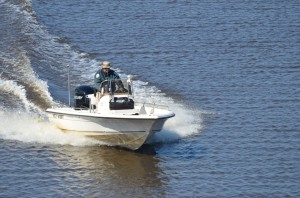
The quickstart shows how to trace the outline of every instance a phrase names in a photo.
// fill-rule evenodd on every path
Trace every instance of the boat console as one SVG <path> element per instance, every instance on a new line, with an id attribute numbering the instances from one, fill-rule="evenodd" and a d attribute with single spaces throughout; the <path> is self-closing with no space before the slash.
<path id="1" fill-rule="evenodd" d="M 116 80 L 106 80 L 101 83 L 99 89 L 96 89 L 92 86 L 86 85 L 82 85 L 78 86 L 75 90 L 74 101 L 74 110 L 93 109 L 97 109 L 97 112 L 99 112 L 109 108 L 109 110 L 117 110 L 134 109 L 133 90 L 131 76 L 128 76 L 128 78 L 125 82 L 118 79 Z M 102 109 L 98 108 L 101 106 Z"/>

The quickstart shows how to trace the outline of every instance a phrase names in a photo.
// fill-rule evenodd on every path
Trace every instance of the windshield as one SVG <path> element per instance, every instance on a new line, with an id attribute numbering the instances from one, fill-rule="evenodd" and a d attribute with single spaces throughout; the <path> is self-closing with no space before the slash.
<path id="1" fill-rule="evenodd" d="M 131 80 L 129 83 L 127 80 L 114 79 L 112 80 L 106 80 L 101 83 L 100 86 L 101 93 L 118 94 L 127 94 L 132 95 L 132 84 Z"/>

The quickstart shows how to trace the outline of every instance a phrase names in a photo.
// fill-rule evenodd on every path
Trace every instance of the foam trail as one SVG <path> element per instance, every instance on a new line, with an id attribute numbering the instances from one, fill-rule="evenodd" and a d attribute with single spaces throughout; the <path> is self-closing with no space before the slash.
<path id="1" fill-rule="evenodd" d="M 0 138 L 2 139 L 15 140 L 30 143 L 52 144 L 65 145 L 80 146 L 84 146 L 99 145 L 100 142 L 92 139 L 86 138 L 82 136 L 73 134 L 68 134 L 64 133 L 58 129 L 52 124 L 45 120 L 40 119 L 40 118 L 33 114 L 11 113 L 2 111 L 0 114 L 1 125 L 0 126 Z"/>
<path id="2" fill-rule="evenodd" d="M 147 103 L 153 103 L 157 105 L 164 105 L 169 107 L 169 109 L 175 113 L 175 117 L 167 120 L 161 132 L 155 134 L 148 143 L 169 142 L 173 142 L 186 137 L 199 133 L 203 127 L 202 123 L 203 119 L 202 118 L 202 114 L 200 110 L 190 108 L 185 104 L 180 103 L 175 101 L 171 98 L 166 96 L 166 94 L 160 91 L 157 87 L 153 86 L 149 86 L 147 82 L 135 81 L 134 83 L 136 95 L 135 98 L 139 101 L 144 101 Z"/>
<path id="3" fill-rule="evenodd" d="M 172 118 L 167 120 L 161 132 L 156 133 L 153 137 L 149 142 L 150 143 L 158 143 L 165 142 L 163 143 L 173 142 L 178 140 L 184 138 L 200 133 L 202 128 L 203 128 L 202 123 L 202 118 L 201 113 L 200 111 L 186 108 L 184 105 L 176 104 L 172 104 L 174 105 L 170 105 L 170 109 L 175 113 L 175 117 Z"/>

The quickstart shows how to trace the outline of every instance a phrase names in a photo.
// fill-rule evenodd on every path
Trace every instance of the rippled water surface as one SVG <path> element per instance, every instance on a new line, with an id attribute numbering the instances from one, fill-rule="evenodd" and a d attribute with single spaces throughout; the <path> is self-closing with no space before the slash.
<path id="1" fill-rule="evenodd" d="M 156 1 L 93 1 L 67 0 L 63 1 L 23 0 L 0 0 L 0 170 L 0 197 L 300 197 L 300 112 L 300 2 L 296 0 L 248 1 L 237 0 L 223 1 L 162 0 Z M 67 65 L 70 69 L 71 91 L 78 85 L 92 83 L 93 74 L 98 69 L 97 62 L 109 60 L 122 77 L 133 73 L 138 98 L 168 105 L 177 115 L 167 122 L 163 130 L 152 139 L 150 144 L 135 152 L 104 146 L 90 140 L 62 133 L 45 119 L 44 108 L 59 104 L 68 104 Z"/>

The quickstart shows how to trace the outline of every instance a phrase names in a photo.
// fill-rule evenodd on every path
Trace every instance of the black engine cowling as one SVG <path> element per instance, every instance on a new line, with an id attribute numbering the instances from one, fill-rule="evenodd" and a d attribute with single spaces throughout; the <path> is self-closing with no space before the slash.
<path id="1" fill-rule="evenodd" d="M 87 95 L 96 93 L 95 92 L 95 89 L 93 87 L 86 85 L 83 85 L 76 87 L 75 91 L 74 100 L 74 105 L 75 109 L 89 108 L 90 100 L 91 99 L 87 98 Z"/>

